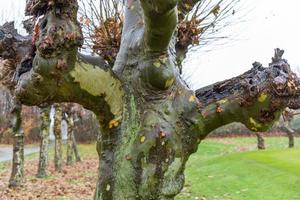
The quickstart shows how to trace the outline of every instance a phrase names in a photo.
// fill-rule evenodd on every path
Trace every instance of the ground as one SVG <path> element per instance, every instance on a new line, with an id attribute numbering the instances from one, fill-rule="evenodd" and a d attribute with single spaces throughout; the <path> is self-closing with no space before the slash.
<path id="1" fill-rule="evenodd" d="M 299 189 L 300 181 L 300 148 L 290 149 L 286 148 L 288 143 L 286 137 L 276 138 L 266 138 L 267 151 L 256 151 L 256 138 L 252 138 L 234 138 L 208 139 L 201 144 L 197 153 L 192 156 L 187 165 L 186 176 L 186 183 L 182 192 L 175 200 L 268 200 L 296 200 L 300 199 L 300 193 Z M 89 145 L 80 145 L 80 151 L 84 161 L 71 167 L 64 167 L 63 173 L 59 174 L 55 173 L 52 162 L 50 168 L 50 176 L 44 180 L 34 178 L 37 168 L 37 154 L 33 154 L 27 157 L 26 168 L 26 185 L 16 192 L 7 188 L 7 184 L 9 176 L 10 163 L 5 163 L 0 165 L 0 200 L 10 199 L 23 200 L 40 199 L 71 200 L 85 200 L 92 199 L 93 192 L 95 188 L 95 182 L 97 178 L 97 156 L 94 144 Z M 300 139 L 296 139 L 295 145 L 300 147 Z"/>

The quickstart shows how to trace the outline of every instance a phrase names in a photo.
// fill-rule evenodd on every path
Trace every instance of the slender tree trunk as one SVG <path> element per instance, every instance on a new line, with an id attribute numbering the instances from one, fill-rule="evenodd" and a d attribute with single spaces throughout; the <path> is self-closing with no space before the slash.
<path id="1" fill-rule="evenodd" d="M 290 148 L 294 148 L 294 132 L 288 132 L 287 135 L 288 133 L 289 145 L 288 147 Z"/>
<path id="2" fill-rule="evenodd" d="M 55 109 L 54 126 L 55 146 L 55 154 L 54 158 L 55 170 L 60 172 L 62 169 L 62 135 L 61 131 L 62 113 L 62 109 L 60 105 L 59 104 L 55 104 Z"/>
<path id="3" fill-rule="evenodd" d="M 48 108 L 43 108 L 41 112 L 41 128 L 40 133 L 41 139 L 40 148 L 39 163 L 37 175 L 38 178 L 43 178 L 47 176 L 48 158 L 49 141 L 50 129 L 50 107 L 46 107 Z"/>
<path id="4" fill-rule="evenodd" d="M 74 152 L 75 156 L 76 162 L 81 162 L 81 158 L 79 152 L 76 140 L 74 132 L 73 131 L 71 136 L 72 138 L 72 148 Z"/>
<path id="5" fill-rule="evenodd" d="M 21 186 L 24 182 L 24 133 L 21 127 L 22 122 L 21 115 L 22 106 L 18 101 L 14 100 L 14 104 L 12 110 L 12 119 L 11 123 L 12 127 L 14 141 L 13 148 L 13 154 L 12 169 L 11 176 L 9 182 L 9 187 L 16 187 Z"/>
<path id="6" fill-rule="evenodd" d="M 256 134 L 255 132 L 257 139 L 257 148 L 260 150 L 264 150 L 265 148 L 265 142 L 263 137 L 261 133 L 257 132 Z"/>
<path id="7" fill-rule="evenodd" d="M 73 148 L 73 137 L 72 139 L 73 131 L 73 121 L 72 117 L 68 116 L 68 121 L 67 119 L 68 125 L 67 146 L 67 165 L 72 165 L 73 163 L 73 157 L 74 153 Z"/>
<path id="8" fill-rule="evenodd" d="M 284 127 L 288 137 L 288 146 L 289 148 L 293 148 L 294 146 L 294 131 L 291 126 L 291 123 L 288 119 L 285 123 L 284 121 Z"/>

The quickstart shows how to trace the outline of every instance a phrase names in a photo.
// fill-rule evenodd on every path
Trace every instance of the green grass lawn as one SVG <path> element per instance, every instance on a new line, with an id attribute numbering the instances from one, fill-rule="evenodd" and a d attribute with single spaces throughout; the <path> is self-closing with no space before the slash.
<path id="1" fill-rule="evenodd" d="M 197 153 L 192 155 L 186 167 L 186 184 L 181 194 L 175 200 L 195 200 L 197 199 L 210 200 L 300 200 L 300 138 L 295 141 L 296 148 L 292 149 L 287 148 L 288 142 L 286 137 L 269 138 L 265 138 L 267 147 L 267 150 L 261 151 L 256 151 L 256 138 L 234 138 L 212 139 L 205 140 L 200 145 Z M 84 159 L 97 157 L 94 143 L 93 145 L 79 145 L 81 155 Z M 27 159 L 37 159 L 37 153 L 27 156 Z M 50 151 L 50 158 L 53 158 L 53 151 Z M 4 165 L 0 164 L 0 172 Z"/>
<path id="2" fill-rule="evenodd" d="M 199 197 L 204 197 L 208 200 L 225 200 L 229 199 L 238 200 L 300 200 L 300 148 L 291 149 L 287 149 L 287 138 L 266 138 L 269 149 L 264 151 L 259 151 L 255 150 L 255 138 L 241 138 L 229 139 L 227 138 L 223 140 L 207 140 L 200 145 L 197 153 L 191 157 L 187 165 L 186 174 L 186 185 L 182 193 L 177 198 L 177 200 L 183 200 L 202 199 Z M 237 152 L 237 146 L 248 147 L 251 151 L 241 152 Z M 300 142 L 297 138 L 296 145 Z"/>

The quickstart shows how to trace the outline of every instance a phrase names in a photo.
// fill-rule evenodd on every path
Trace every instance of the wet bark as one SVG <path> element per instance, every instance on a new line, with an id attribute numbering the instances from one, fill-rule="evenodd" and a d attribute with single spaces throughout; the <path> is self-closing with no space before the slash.
<path id="1" fill-rule="evenodd" d="M 257 132 L 256 134 L 255 132 L 257 139 L 257 148 L 260 150 L 264 150 L 265 148 L 265 144 L 264 139 L 262 135 L 262 134 Z"/>
<path id="2" fill-rule="evenodd" d="M 62 151 L 62 135 L 61 131 L 62 113 L 62 109 L 60 104 L 55 104 L 55 110 L 54 123 L 54 127 L 55 145 L 55 153 L 54 158 L 55 170 L 61 172 L 62 168 L 62 156 L 63 152 Z"/>
<path id="3" fill-rule="evenodd" d="M 24 133 L 21 126 L 22 121 L 21 116 L 22 106 L 18 100 L 14 99 L 14 100 L 11 113 L 12 117 L 11 122 L 11 126 L 14 140 L 13 149 L 13 153 L 12 170 L 9 182 L 9 187 L 15 187 L 22 186 L 24 183 Z"/>
<path id="4" fill-rule="evenodd" d="M 19 77 L 16 88 L 17 96 L 26 104 L 33 105 L 48 104 L 54 102 L 76 102 L 93 111 L 97 116 L 101 125 L 101 138 L 96 145 L 100 161 L 98 181 L 94 198 L 98 200 L 159 199 L 173 199 L 183 189 L 185 164 L 192 153 L 196 152 L 199 144 L 211 131 L 223 125 L 236 121 L 244 124 L 253 131 L 263 131 L 269 128 L 278 118 L 285 107 L 299 108 L 300 81 L 291 70 L 286 60 L 282 59 L 282 51 L 277 50 L 269 68 L 264 68 L 256 62 L 253 69 L 240 76 L 194 91 L 190 90 L 180 77 L 174 52 L 174 36 L 177 20 L 177 0 L 137 1 L 127 1 L 121 46 L 113 69 L 97 66 L 86 58 L 77 57 L 77 48 L 81 45 L 82 37 L 76 14 L 78 3 L 74 0 L 65 1 L 57 0 L 50 4 L 46 1 L 28 1 L 28 13 L 37 17 L 43 15 L 37 23 L 38 32 L 34 39 L 35 54 L 31 69 Z"/>
<path id="5" fill-rule="evenodd" d="M 41 113 L 41 127 L 40 134 L 41 138 L 40 147 L 39 162 L 37 176 L 39 178 L 43 178 L 47 177 L 48 157 L 49 142 L 50 128 L 50 107 L 46 107 L 48 108 L 42 108 Z"/>

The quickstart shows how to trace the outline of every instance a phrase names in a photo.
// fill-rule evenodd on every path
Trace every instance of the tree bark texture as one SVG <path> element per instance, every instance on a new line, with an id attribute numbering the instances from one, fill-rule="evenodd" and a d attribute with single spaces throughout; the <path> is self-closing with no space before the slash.
<path id="1" fill-rule="evenodd" d="M 257 141 L 257 148 L 260 150 L 264 150 L 265 148 L 265 143 L 264 139 L 262 135 L 263 134 L 258 132 L 256 133 Z"/>
<path id="2" fill-rule="evenodd" d="M 49 144 L 50 126 L 50 107 L 45 107 L 47 108 L 42 108 L 41 113 L 41 127 L 40 134 L 41 138 L 40 147 L 39 162 L 37 176 L 39 178 L 43 178 L 47 177 L 48 157 Z"/>
<path id="3" fill-rule="evenodd" d="M 24 133 L 21 126 L 22 122 L 21 116 L 22 106 L 16 99 L 14 99 L 11 114 L 12 117 L 11 122 L 12 131 L 14 140 L 13 149 L 13 154 L 12 169 L 11 176 L 9 182 L 9 187 L 15 187 L 22 186 L 24 182 Z"/>
<path id="4" fill-rule="evenodd" d="M 54 123 L 54 127 L 55 145 L 55 154 L 54 158 L 55 170 L 60 172 L 62 169 L 62 157 L 63 153 L 62 146 L 62 135 L 61 131 L 62 113 L 62 109 L 60 104 L 55 104 L 55 110 Z"/>
<path id="5" fill-rule="evenodd" d="M 29 105 L 43 105 L 55 102 L 74 102 L 82 105 L 96 114 L 101 125 L 101 140 L 96 144 L 100 162 L 98 170 L 99 176 L 94 199 L 101 200 L 140 200 L 173 199 L 183 189 L 185 164 L 192 153 L 196 152 L 199 144 L 212 130 L 232 122 L 241 122 L 254 131 L 264 131 L 271 127 L 278 118 L 285 107 L 299 108 L 300 80 L 291 70 L 286 60 L 282 59 L 283 52 L 277 49 L 269 68 L 264 68 L 258 63 L 249 71 L 237 77 L 208 86 L 193 92 L 180 77 L 176 60 L 175 39 L 175 31 L 178 17 L 176 0 L 143 0 L 127 1 L 121 46 L 113 69 L 95 63 L 96 58 L 78 55 L 77 50 L 82 42 L 82 35 L 77 19 L 77 2 L 73 0 L 54 0 L 49 5 L 47 0 L 29 1 L 27 3 L 27 13 L 39 18 L 35 25 L 36 33 L 33 38 L 34 55 L 31 68 L 18 77 L 15 91 L 22 103 Z M 191 1 L 191 6 L 197 1 Z"/>

